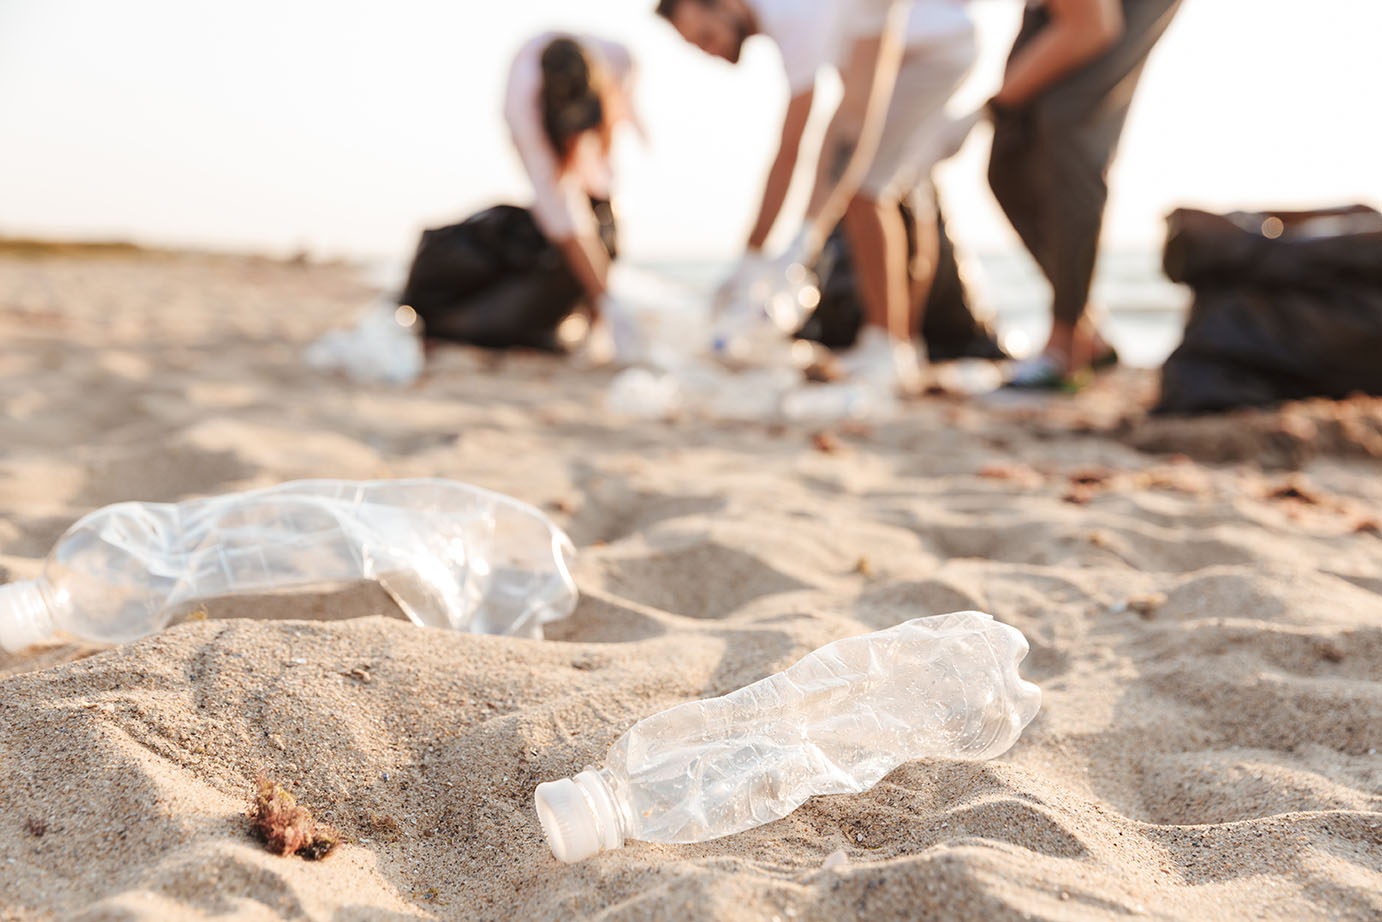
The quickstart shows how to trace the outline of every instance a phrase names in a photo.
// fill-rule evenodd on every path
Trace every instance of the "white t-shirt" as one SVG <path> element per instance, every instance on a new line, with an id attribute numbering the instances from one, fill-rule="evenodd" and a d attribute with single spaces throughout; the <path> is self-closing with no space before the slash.
<path id="1" fill-rule="evenodd" d="M 786 72 L 791 95 L 796 96 L 812 88 L 819 72 L 826 67 L 838 66 L 851 41 L 857 37 L 881 34 L 894 0 L 749 0 L 760 25 L 761 32 L 778 46 Z M 965 0 L 913 0 L 906 30 L 907 47 L 922 47 L 967 31 L 972 27 Z"/>
<path id="2" fill-rule="evenodd" d="M 847 0 L 749 0 L 757 19 L 761 33 L 777 45 L 783 62 L 791 94 L 796 96 L 812 88 L 820 70 L 836 62 L 840 54 L 840 23 Z"/>
<path id="3" fill-rule="evenodd" d="M 909 48 L 927 47 L 944 40 L 972 33 L 974 26 L 969 11 L 969 0 L 913 0 L 907 27 L 907 44 Z"/>
<path id="4" fill-rule="evenodd" d="M 543 85 L 541 57 L 552 40 L 569 36 L 590 53 L 599 55 L 611 72 L 615 86 L 613 111 L 606 113 L 612 123 L 632 118 L 633 59 L 626 47 L 617 43 L 588 36 L 570 36 L 559 33 L 549 33 L 537 36 L 525 44 L 516 57 L 510 71 L 504 110 L 511 136 L 534 188 L 533 214 L 538 225 L 549 239 L 562 239 L 594 230 L 595 221 L 588 198 L 608 196 L 609 166 L 595 139 L 588 133 L 580 142 L 569 169 L 563 170 L 544 128 L 541 97 Z"/>

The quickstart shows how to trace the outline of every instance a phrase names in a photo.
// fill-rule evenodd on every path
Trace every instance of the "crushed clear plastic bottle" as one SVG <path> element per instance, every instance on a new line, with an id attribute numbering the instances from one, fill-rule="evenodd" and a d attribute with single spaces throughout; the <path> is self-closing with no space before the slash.
<path id="1" fill-rule="evenodd" d="M 380 297 L 362 311 L 354 327 L 329 331 L 307 348 L 303 356 L 309 367 L 325 371 L 339 371 L 362 383 L 380 382 L 406 386 L 417 380 L 423 370 L 424 356 L 421 338 L 422 324 L 414 308 Z"/>
<path id="2" fill-rule="evenodd" d="M 571 863 L 623 845 L 625 839 L 688 844 L 720 837 L 781 819 L 814 795 L 865 792 L 902 762 L 925 757 L 976 760 L 993 758 L 1008 750 L 1040 709 L 1040 690 L 1017 673 L 1029 646 L 1021 632 L 977 611 L 911 620 L 887 630 L 837 641 L 806 656 L 788 669 L 722 697 L 683 704 L 640 721 L 613 744 L 602 767 L 537 786 L 535 806 L 550 847 L 557 859 Z"/>
<path id="3" fill-rule="evenodd" d="M 15 652 L 63 631 L 97 642 L 124 643 L 155 632 L 199 600 L 365 580 L 375 580 L 416 624 L 474 633 L 542 637 L 542 624 L 570 615 L 578 595 L 565 558 L 574 551 L 569 538 L 538 509 L 493 491 L 442 479 L 366 482 L 314 480 L 174 504 L 129 502 L 106 507 L 78 521 L 57 543 L 37 580 L 0 585 L 0 646 Z"/>

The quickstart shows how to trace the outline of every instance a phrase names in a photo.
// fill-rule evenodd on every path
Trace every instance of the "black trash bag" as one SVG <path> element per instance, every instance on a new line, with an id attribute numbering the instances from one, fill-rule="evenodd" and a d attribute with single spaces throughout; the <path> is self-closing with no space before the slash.
<path id="1" fill-rule="evenodd" d="M 1215 214 L 1183 209 L 1170 215 L 1163 267 L 1170 279 L 1190 285 L 1195 297 L 1182 342 L 1162 367 L 1161 397 L 1153 412 L 1187 414 L 1220 411 L 1243 406 L 1260 406 L 1309 397 L 1344 398 L 1356 392 L 1382 396 L 1382 213 L 1356 205 L 1327 211 Z"/>
<path id="2" fill-rule="evenodd" d="M 931 362 L 963 358 L 1008 359 L 991 326 L 977 316 L 971 306 L 957 263 L 953 244 L 947 233 L 943 215 L 937 213 L 940 242 L 939 262 L 923 315 L 921 333 L 926 343 Z M 836 226 L 815 268 L 820 281 L 821 303 L 796 335 L 801 338 L 819 342 L 833 349 L 844 349 L 853 345 L 862 324 L 863 313 L 857 292 L 847 236 L 842 226 Z M 907 232 L 909 261 L 914 257 L 916 249 L 915 218 L 905 199 L 901 206 Z"/>
<path id="3" fill-rule="evenodd" d="M 410 305 L 422 320 L 426 337 L 497 349 L 521 347 L 560 352 L 556 329 L 582 302 L 585 294 L 560 251 L 542 233 L 529 209 L 500 204 L 481 212 L 459 224 L 423 232 L 400 303 Z M 612 259 L 617 253 L 614 215 L 608 201 L 593 201 L 602 243 Z"/>

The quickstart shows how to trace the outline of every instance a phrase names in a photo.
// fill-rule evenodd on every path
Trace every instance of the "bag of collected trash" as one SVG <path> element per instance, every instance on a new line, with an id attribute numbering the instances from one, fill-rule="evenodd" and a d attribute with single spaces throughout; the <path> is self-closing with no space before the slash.
<path id="1" fill-rule="evenodd" d="M 1200 413 L 1312 397 L 1343 398 L 1353 393 L 1382 394 L 1382 214 L 1371 208 L 1356 206 L 1321 211 L 1215 214 L 1183 209 L 1170 215 L 1163 267 L 1169 277 L 1192 287 L 1194 299 L 1182 342 L 1163 365 L 1161 395 L 1154 413 Z"/>
<path id="2" fill-rule="evenodd" d="M 343 372 L 358 382 L 379 382 L 401 385 L 412 383 L 421 373 L 424 362 L 423 350 L 416 315 L 410 308 L 397 305 L 387 298 L 380 298 L 369 305 L 361 314 L 354 328 L 329 331 L 309 346 L 305 353 L 305 360 L 309 366 L 321 370 Z"/>
<path id="3" fill-rule="evenodd" d="M 1017 666 L 1029 650 L 1022 633 L 978 611 L 915 619 L 883 631 L 839 640 L 808 655 L 786 670 L 719 698 L 685 703 L 639 721 L 612 745 L 602 767 L 536 787 L 534 803 L 549 845 L 559 861 L 574 862 L 623 845 L 626 839 L 668 843 L 699 842 L 732 834 L 785 817 L 812 796 L 867 791 L 902 762 L 917 758 L 991 759 L 1008 750 L 1040 709 L 1040 689 L 1020 677 Z"/>
<path id="4" fill-rule="evenodd" d="M 922 335 L 926 343 L 930 360 L 936 362 L 963 358 L 1008 359 L 988 321 L 977 315 L 970 301 L 942 215 L 938 212 L 937 217 L 940 240 L 939 262 L 922 318 Z M 820 303 L 798 333 L 799 337 L 819 342 L 834 349 L 844 349 L 853 345 L 863 318 L 847 236 L 842 227 L 837 227 L 828 241 L 815 270 L 819 279 Z M 916 245 L 915 219 L 912 210 L 904 199 L 901 208 L 907 232 L 909 260 L 915 257 Z"/>
<path id="5" fill-rule="evenodd" d="M 565 558 L 574 552 L 569 538 L 539 510 L 503 495 L 450 480 L 419 479 L 369 482 L 307 480 L 236 494 L 166 504 L 127 502 L 103 508 L 78 521 L 57 543 L 37 580 L 0 585 L 0 647 L 15 652 L 61 631 L 103 643 L 124 643 L 158 631 L 198 601 L 245 593 L 262 593 L 365 580 L 378 582 L 413 623 L 473 633 L 542 637 L 542 624 L 570 615 L 578 595 Z"/>
<path id="6" fill-rule="evenodd" d="M 422 320 L 426 338 L 460 342 L 490 348 L 522 347 L 561 352 L 556 328 L 583 300 L 584 292 L 558 248 L 544 237 L 529 209 L 498 204 L 458 224 L 424 231 L 399 302 L 414 309 Z M 610 203 L 592 200 L 602 244 L 613 259 L 617 254 L 615 223 Z"/>

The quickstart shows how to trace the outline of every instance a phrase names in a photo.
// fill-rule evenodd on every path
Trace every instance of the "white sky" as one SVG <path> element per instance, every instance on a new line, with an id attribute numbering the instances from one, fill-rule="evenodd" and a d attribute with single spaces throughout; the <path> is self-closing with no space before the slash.
<path id="1" fill-rule="evenodd" d="M 459 220 L 485 203 L 527 200 L 526 185 L 500 119 L 500 97 L 509 59 L 526 35 L 554 26 L 604 34 L 631 43 L 643 63 L 639 102 L 652 139 L 646 149 L 626 138 L 620 148 L 623 236 L 629 256 L 645 259 L 719 258 L 735 253 L 747 231 L 786 97 L 775 51 L 756 41 L 738 68 L 701 56 L 650 14 L 651 0 L 448 0 L 233 0 L 0 0 L 0 234 L 133 238 L 150 242 L 282 250 L 304 246 L 321 255 L 405 256 L 422 227 Z M 1115 246 L 1152 246 L 1161 238 L 1161 215 L 1178 203 L 1218 207 L 1382 202 L 1382 124 L 1376 105 L 1382 86 L 1382 2 L 1370 0 L 1188 0 L 1151 62 L 1115 169 L 1108 237 Z M 984 186 L 985 139 L 977 134 L 941 177 L 955 235 L 971 247 L 1005 246 L 1013 239 Z M 975 0 L 985 56 L 965 96 L 977 102 L 992 92 L 1020 12 L 1021 0 Z"/>

